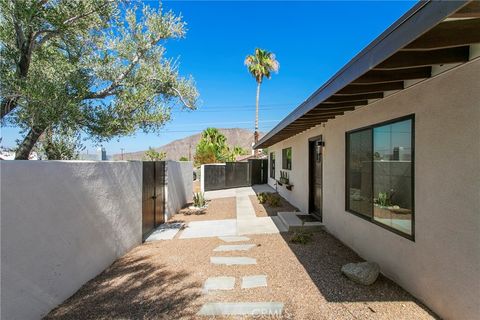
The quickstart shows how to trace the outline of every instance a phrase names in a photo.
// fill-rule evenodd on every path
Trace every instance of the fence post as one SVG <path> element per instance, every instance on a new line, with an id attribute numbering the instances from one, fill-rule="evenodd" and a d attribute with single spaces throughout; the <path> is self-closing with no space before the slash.
<path id="1" fill-rule="evenodd" d="M 206 165 L 201 165 L 200 178 L 200 189 L 202 193 L 205 192 L 204 182 L 205 176 L 204 171 L 205 173 L 204 166 Z"/>

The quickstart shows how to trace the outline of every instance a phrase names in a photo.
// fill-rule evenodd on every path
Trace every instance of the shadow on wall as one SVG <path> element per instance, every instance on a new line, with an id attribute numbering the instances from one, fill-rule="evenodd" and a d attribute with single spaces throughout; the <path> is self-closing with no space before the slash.
<path id="1" fill-rule="evenodd" d="M 338 240 L 325 231 L 314 232 L 313 240 L 308 244 L 304 245 L 291 243 L 290 240 L 292 233 L 282 233 L 282 237 L 298 260 L 303 266 L 313 282 L 327 301 L 340 303 L 343 302 L 368 302 L 411 301 L 417 304 L 426 311 L 435 319 L 436 315 L 420 302 L 392 281 L 381 275 L 373 285 L 365 286 L 357 284 L 345 277 L 341 272 L 341 268 L 344 264 L 363 261 L 356 253 L 344 245 Z"/>
<path id="2" fill-rule="evenodd" d="M 142 251 L 137 249 L 119 260 L 97 277 L 86 284 L 74 295 L 57 308 L 51 311 L 44 319 L 161 319 L 189 318 L 193 317 L 198 308 L 190 308 L 201 295 L 201 283 L 185 281 L 189 274 L 183 271 L 172 272 L 167 271 L 165 265 L 156 263 L 154 254 L 147 256 L 136 251 Z M 156 245 L 144 245 L 141 247 L 150 246 L 154 250 Z"/>

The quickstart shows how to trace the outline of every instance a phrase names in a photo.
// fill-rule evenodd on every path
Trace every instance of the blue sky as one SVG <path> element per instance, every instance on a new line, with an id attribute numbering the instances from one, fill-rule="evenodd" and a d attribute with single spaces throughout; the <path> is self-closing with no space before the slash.
<path id="1" fill-rule="evenodd" d="M 138 133 L 133 136 L 113 140 L 104 144 L 109 154 L 120 153 L 121 147 L 127 152 L 143 150 L 151 146 L 155 147 L 198 132 L 207 127 L 240 127 L 254 130 L 255 94 L 256 84 L 243 65 L 244 58 L 258 47 L 274 52 L 280 63 L 280 71 L 262 84 L 260 103 L 260 130 L 266 132 L 270 129 L 318 88 L 354 56 L 410 8 L 415 4 L 410 1 L 345 1 L 273 2 L 238 2 L 168 1 L 163 4 L 164 8 L 182 14 L 188 25 L 186 39 L 166 42 L 167 54 L 171 57 L 179 57 L 181 74 L 186 75 L 191 74 L 195 79 L 201 100 L 199 109 L 192 112 L 174 110 L 172 119 L 158 135 Z M 16 128 L 2 128 L 3 146 L 13 147 L 16 139 L 21 138 Z M 95 150 L 96 146 L 86 140 L 85 144 L 90 153 Z M 158 6 L 158 2 L 148 0 L 147 5 Z"/>

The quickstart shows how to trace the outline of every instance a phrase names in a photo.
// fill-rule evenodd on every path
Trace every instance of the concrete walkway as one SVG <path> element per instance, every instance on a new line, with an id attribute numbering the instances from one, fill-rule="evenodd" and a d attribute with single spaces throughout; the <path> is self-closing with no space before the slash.
<path id="1" fill-rule="evenodd" d="M 267 185 L 258 185 L 253 187 L 246 187 L 205 192 L 205 197 L 211 200 L 219 198 L 232 197 L 236 197 L 236 219 L 222 220 L 213 220 L 190 222 L 183 231 L 179 237 L 181 239 L 193 238 L 212 237 L 258 234 L 271 234 L 288 231 L 278 217 L 257 217 L 252 203 L 249 197 L 257 192 L 275 192 L 275 190 Z"/>
<path id="2" fill-rule="evenodd" d="M 280 302 L 263 301 L 243 302 L 223 302 L 215 301 L 205 303 L 198 312 L 197 315 L 206 317 L 219 316 L 259 316 L 279 318 L 283 313 L 284 303 Z M 228 275 L 224 275 L 207 278 L 204 283 L 203 292 L 206 294 L 217 291 L 226 291 L 226 294 L 235 290 L 236 278 Z M 222 265 L 228 266 L 234 268 L 240 265 L 248 265 L 257 264 L 257 259 L 244 256 L 212 256 L 209 261 L 213 266 Z M 268 287 L 267 279 L 267 275 L 261 274 L 255 275 L 245 275 L 241 277 L 241 283 L 240 290 L 254 290 L 257 288 Z M 231 251 L 225 249 L 229 249 L 247 251 L 257 246 L 255 243 L 243 243 L 233 245 L 229 244 L 225 245 L 221 245 L 214 249 L 214 253 L 221 251 Z M 251 239 L 247 237 L 221 237 L 220 239 L 226 242 L 247 242 Z M 248 204 L 242 200 L 236 203 L 244 210 L 248 210 Z M 244 212 L 244 216 L 238 220 L 249 220 L 254 218 L 248 212 Z M 224 296 L 213 295 L 212 301 Z"/>

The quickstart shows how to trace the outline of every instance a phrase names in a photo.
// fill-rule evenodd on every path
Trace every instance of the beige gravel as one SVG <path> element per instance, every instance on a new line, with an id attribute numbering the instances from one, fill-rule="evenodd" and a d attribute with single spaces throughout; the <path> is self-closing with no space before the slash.
<path id="1" fill-rule="evenodd" d="M 77 293 L 48 315 L 46 319 L 196 319 L 195 315 L 204 302 L 247 302 L 276 301 L 285 303 L 285 312 L 281 319 L 431 319 L 435 317 L 425 307 L 393 282 L 381 276 L 374 285 L 366 287 L 355 284 L 341 274 L 340 269 L 343 264 L 360 260 L 356 254 L 327 233 L 322 231 L 315 234 L 313 242 L 307 245 L 294 245 L 288 242 L 289 234 L 262 235 L 252 236 L 249 242 L 259 245 L 246 252 L 213 252 L 214 247 L 226 243 L 216 238 L 190 239 L 152 242 L 135 248 L 100 275 L 82 287 Z M 235 290 L 202 294 L 203 281 L 212 276 L 235 276 Z M 258 259 L 258 264 L 251 266 L 212 266 L 208 260 L 212 256 L 246 256 Z M 267 274 L 268 288 L 240 289 L 242 276 Z"/>
<path id="2" fill-rule="evenodd" d="M 187 222 L 194 221 L 215 220 L 232 219 L 236 218 L 236 197 L 230 197 L 228 198 L 221 198 L 215 199 L 208 201 L 208 205 L 205 211 L 200 214 L 191 214 L 191 210 L 187 208 L 182 209 L 179 213 L 173 216 L 170 220 L 171 221 Z"/>
<path id="3" fill-rule="evenodd" d="M 249 196 L 254 208 L 257 217 L 259 217 L 276 216 L 278 212 L 290 212 L 299 211 L 298 208 L 297 208 L 292 205 L 282 197 L 280 195 L 280 205 L 277 207 L 270 207 L 267 203 L 261 204 L 260 203 L 256 195 L 252 195 L 250 196 Z"/>

